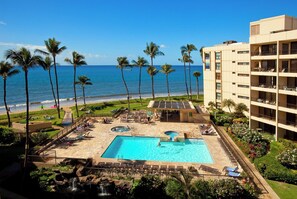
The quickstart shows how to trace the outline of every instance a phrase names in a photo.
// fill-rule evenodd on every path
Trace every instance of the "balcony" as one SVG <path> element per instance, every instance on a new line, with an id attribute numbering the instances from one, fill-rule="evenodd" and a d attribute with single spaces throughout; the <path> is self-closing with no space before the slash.
<path id="1" fill-rule="evenodd" d="M 296 132 L 297 128 L 297 122 L 285 120 L 283 119 L 279 119 L 279 127 L 295 132 Z"/>
<path id="2" fill-rule="evenodd" d="M 273 125 L 273 126 L 276 125 L 276 120 L 275 116 L 271 116 L 263 114 L 256 113 L 252 113 L 251 115 L 251 119 L 256 121 L 268 124 Z"/>
<path id="3" fill-rule="evenodd" d="M 277 55 L 277 51 L 275 50 L 271 50 L 267 51 L 260 51 L 262 52 L 258 51 L 254 51 L 250 54 L 253 56 L 266 56 L 273 55 Z"/>
<path id="4" fill-rule="evenodd" d="M 291 95 L 297 96 L 297 85 L 296 87 L 292 87 L 282 86 L 280 84 L 279 88 L 279 92 L 280 94 Z"/>
<path id="5" fill-rule="evenodd" d="M 295 48 L 291 49 L 286 49 L 280 50 L 279 54 L 280 52 L 280 55 L 284 55 L 297 54 L 297 49 Z"/>
<path id="6" fill-rule="evenodd" d="M 262 83 L 256 84 L 255 83 L 251 85 L 251 89 L 254 90 L 268 92 L 266 91 L 271 92 L 275 93 L 276 91 L 276 85 L 268 84 L 260 84 Z"/>
<path id="7" fill-rule="evenodd" d="M 294 113 L 292 114 L 297 114 L 297 104 L 287 103 L 283 103 L 279 102 L 279 110 L 285 112 Z"/>
<path id="8" fill-rule="evenodd" d="M 251 98 L 251 102 L 253 102 L 250 104 L 266 108 L 275 109 L 276 107 L 275 108 L 276 103 L 275 100 L 264 99 L 260 98 Z"/>

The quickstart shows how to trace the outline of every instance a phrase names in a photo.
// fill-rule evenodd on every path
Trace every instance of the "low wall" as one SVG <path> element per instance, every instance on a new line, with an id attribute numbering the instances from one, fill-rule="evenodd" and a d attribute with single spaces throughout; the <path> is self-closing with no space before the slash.
<path id="1" fill-rule="evenodd" d="M 40 129 L 52 128 L 52 123 L 50 122 L 38 122 L 34 121 L 36 122 L 29 122 L 29 131 L 30 133 L 38 131 L 42 130 Z M 25 132 L 26 130 L 26 124 L 17 123 L 13 122 L 12 124 L 12 128 L 19 130 L 21 132 Z"/>

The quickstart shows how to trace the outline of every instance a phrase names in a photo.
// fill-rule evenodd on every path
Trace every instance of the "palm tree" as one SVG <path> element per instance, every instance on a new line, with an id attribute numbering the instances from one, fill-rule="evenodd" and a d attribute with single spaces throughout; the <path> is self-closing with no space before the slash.
<path id="1" fill-rule="evenodd" d="M 216 106 L 216 104 L 212 101 L 211 100 L 208 104 L 210 110 L 213 111 Z"/>
<path id="2" fill-rule="evenodd" d="M 193 75 L 196 79 L 197 94 L 197 101 L 199 97 L 199 83 L 198 79 L 201 75 L 201 73 L 197 71 L 196 70 L 193 74 Z"/>
<path id="3" fill-rule="evenodd" d="M 137 61 L 133 60 L 132 59 L 132 63 L 134 66 L 138 66 L 139 68 L 139 96 L 141 104 L 142 104 L 141 91 L 141 81 L 142 67 L 147 66 L 148 66 L 148 61 L 143 57 L 138 56 L 138 57 Z"/>
<path id="4" fill-rule="evenodd" d="M 236 104 L 235 103 L 232 99 L 224 99 L 222 102 L 222 107 L 228 107 L 230 113 L 231 113 L 231 109 L 229 108 L 234 107 L 235 107 Z"/>
<path id="5" fill-rule="evenodd" d="M 172 177 L 178 182 L 179 182 L 183 189 L 186 194 L 186 198 L 190 198 L 190 191 L 192 187 L 192 184 L 191 183 L 193 178 L 194 178 L 191 174 L 184 171 L 181 171 L 180 174 L 173 174 Z"/>
<path id="6" fill-rule="evenodd" d="M 182 58 L 177 59 L 182 62 L 184 65 L 184 76 L 186 89 L 188 100 L 189 98 L 189 93 L 187 81 L 186 67 L 186 63 L 192 61 L 189 56 L 185 53 L 183 54 L 182 52 Z"/>
<path id="7" fill-rule="evenodd" d="M 118 57 L 117 60 L 118 63 L 117 68 L 119 68 L 121 70 L 121 74 L 124 85 L 126 89 L 127 95 L 128 107 L 128 111 L 130 111 L 130 97 L 128 87 L 124 78 L 124 76 L 123 69 L 129 66 L 130 66 L 129 61 L 128 62 L 127 57 Z"/>
<path id="8" fill-rule="evenodd" d="M 153 66 L 149 66 L 147 69 L 147 73 L 151 76 L 152 86 L 152 93 L 153 101 L 155 99 L 154 88 L 154 77 L 159 71 Z"/>
<path id="9" fill-rule="evenodd" d="M 4 103 L 6 110 L 8 122 L 8 127 L 11 127 L 11 124 L 9 111 L 10 111 L 7 105 L 6 98 L 6 83 L 7 77 L 10 77 L 14 75 L 19 73 L 19 70 L 13 68 L 15 67 L 11 65 L 11 64 L 7 62 L 1 61 L 0 64 L 0 75 L 3 79 L 4 83 L 3 84 L 3 92 Z"/>
<path id="10" fill-rule="evenodd" d="M 163 69 L 159 70 L 166 75 L 166 80 L 168 95 L 169 100 L 170 98 L 170 93 L 169 86 L 168 75 L 176 70 L 174 69 L 172 69 L 172 65 L 166 64 L 165 64 L 160 67 Z"/>
<path id="11" fill-rule="evenodd" d="M 47 55 L 51 54 L 53 58 L 54 66 L 55 75 L 56 83 L 57 101 L 57 105 L 58 117 L 61 118 L 60 113 L 60 104 L 59 91 L 59 87 L 57 71 L 56 66 L 56 56 L 61 53 L 65 50 L 66 50 L 66 48 L 65 46 L 59 47 L 59 46 L 61 42 L 55 40 L 55 38 L 49 38 L 49 39 L 44 41 L 46 46 L 47 52 L 42 50 L 37 49 L 36 52 L 39 52 L 43 54 Z"/>
<path id="12" fill-rule="evenodd" d="M 76 87 L 76 68 L 79 66 L 86 65 L 88 64 L 84 61 L 85 57 L 74 51 L 72 53 L 72 59 L 67 58 L 66 57 L 64 61 L 68 63 L 73 65 L 74 69 L 74 76 L 73 83 L 74 95 L 75 105 L 76 109 L 77 117 L 79 117 L 78 105 L 77 104 Z"/>
<path id="13" fill-rule="evenodd" d="M 182 46 L 181 49 L 182 54 L 187 53 L 188 53 L 189 58 L 191 58 L 191 52 L 193 51 L 197 51 L 197 49 L 195 45 L 193 44 L 187 44 L 186 46 Z M 192 61 L 193 62 L 188 62 L 189 66 L 189 72 L 188 70 L 189 77 L 190 95 L 190 99 L 192 99 L 192 94 L 191 79 L 191 69 L 190 64 L 194 62 Z"/>
<path id="14" fill-rule="evenodd" d="M 238 103 L 237 105 L 236 103 L 235 110 L 236 115 L 240 117 L 243 116 L 243 112 L 245 111 L 249 111 L 248 106 L 247 108 L 246 104 L 242 103 Z"/>
<path id="15" fill-rule="evenodd" d="M 160 47 L 156 44 L 152 42 L 150 42 L 149 46 L 147 43 L 146 50 L 145 48 L 144 53 L 148 55 L 149 57 L 150 55 L 151 62 L 151 66 L 153 66 L 153 59 L 157 56 L 162 56 L 165 54 L 159 50 Z"/>
<path id="16" fill-rule="evenodd" d="M 53 66 L 53 62 L 51 58 L 48 56 L 46 57 L 44 58 L 46 59 L 41 59 L 39 63 L 40 67 L 41 65 L 45 71 L 48 71 L 49 79 L 50 83 L 53 96 L 55 102 L 55 106 L 57 106 L 57 102 L 55 94 L 53 85 L 52 81 L 51 72 L 51 67 Z"/>
<path id="17" fill-rule="evenodd" d="M 92 85 L 92 82 L 90 80 L 87 76 L 78 76 L 78 81 L 75 82 L 75 84 L 77 84 L 81 85 L 83 93 L 84 106 L 86 106 L 85 97 L 85 86 L 88 85 Z"/>
<path id="18" fill-rule="evenodd" d="M 10 59 L 13 63 L 18 65 L 21 66 L 25 74 L 25 82 L 26 102 L 26 132 L 25 151 L 25 155 L 24 165 L 25 169 L 27 167 L 29 148 L 29 99 L 28 80 L 28 70 L 39 63 L 41 58 L 40 56 L 32 55 L 30 51 L 26 48 L 22 48 L 18 50 L 7 50 L 5 55 L 7 59 Z"/>
<path id="19" fill-rule="evenodd" d="M 200 53 L 200 55 L 203 63 L 203 50 L 204 46 L 202 46 L 199 51 Z"/>

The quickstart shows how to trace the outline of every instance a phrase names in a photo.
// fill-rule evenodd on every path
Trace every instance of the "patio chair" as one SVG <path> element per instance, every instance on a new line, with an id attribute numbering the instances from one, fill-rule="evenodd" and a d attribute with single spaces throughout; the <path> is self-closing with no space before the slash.
<path id="1" fill-rule="evenodd" d="M 161 165 L 160 168 L 160 172 L 164 174 L 167 173 L 167 165 Z"/>
<path id="2" fill-rule="evenodd" d="M 173 173 L 177 170 L 175 170 L 175 166 L 170 165 L 169 167 L 168 165 L 168 169 L 169 173 Z"/>
<path id="3" fill-rule="evenodd" d="M 230 167 L 226 166 L 223 168 L 223 171 L 231 172 L 235 172 L 239 169 L 238 166 L 234 167 Z"/>
<path id="4" fill-rule="evenodd" d="M 240 173 L 238 172 L 234 172 L 230 171 L 229 173 L 228 171 L 228 176 L 236 178 L 236 177 L 240 177 Z"/>
<path id="5" fill-rule="evenodd" d="M 184 169 L 184 167 L 182 166 L 177 166 L 176 169 L 177 171 L 182 172 Z"/>

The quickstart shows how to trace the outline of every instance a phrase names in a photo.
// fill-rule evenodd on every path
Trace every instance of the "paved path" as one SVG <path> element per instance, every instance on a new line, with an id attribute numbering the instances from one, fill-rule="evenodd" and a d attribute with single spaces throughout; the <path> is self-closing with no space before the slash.
<path id="1" fill-rule="evenodd" d="M 64 109 L 65 113 L 62 123 L 62 125 L 67 125 L 72 124 L 73 119 L 72 116 L 72 110 L 69 108 L 67 107 Z"/>

